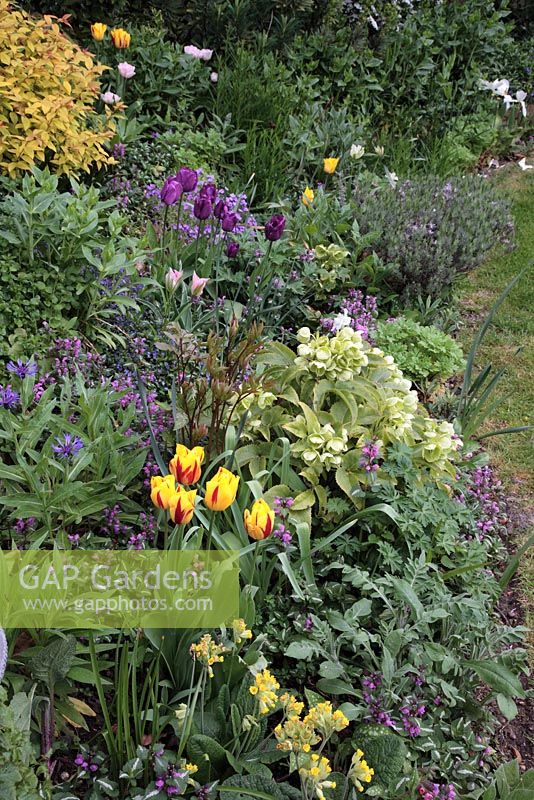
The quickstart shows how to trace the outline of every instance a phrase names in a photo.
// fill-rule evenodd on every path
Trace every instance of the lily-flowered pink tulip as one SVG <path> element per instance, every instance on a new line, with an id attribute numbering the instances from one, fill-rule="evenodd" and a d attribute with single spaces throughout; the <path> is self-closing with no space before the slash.
<path id="1" fill-rule="evenodd" d="M 181 280 L 183 275 L 183 271 L 181 270 L 169 269 L 165 277 L 165 285 L 169 292 L 174 292 Z"/>
<path id="2" fill-rule="evenodd" d="M 121 76 L 126 79 L 130 79 L 134 76 L 136 72 L 135 67 L 127 62 L 120 62 L 118 65 L 118 71 Z"/>
<path id="3" fill-rule="evenodd" d="M 107 105 L 113 105 L 117 103 L 121 100 L 120 96 L 110 91 L 108 91 L 100 95 L 102 101 Z"/>
<path id="4" fill-rule="evenodd" d="M 200 278 L 196 273 L 196 271 L 193 272 L 191 287 L 191 297 L 198 297 L 202 294 L 205 287 L 208 282 L 209 278 Z"/>

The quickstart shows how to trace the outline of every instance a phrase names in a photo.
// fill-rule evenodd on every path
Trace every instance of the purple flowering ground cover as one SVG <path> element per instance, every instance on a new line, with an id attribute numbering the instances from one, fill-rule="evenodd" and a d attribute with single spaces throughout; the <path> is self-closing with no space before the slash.
<path id="1" fill-rule="evenodd" d="M 496 3 L 450 10 L 446 4 L 344 3 L 334 22 L 318 8 L 281 13 L 276 2 L 253 36 L 236 5 L 231 24 L 221 3 L 214 20 L 194 2 L 178 24 L 167 8 L 149 19 L 132 4 L 109 4 L 99 21 L 84 19 L 84 4 L 69 18 L 31 16 L 0 0 L 0 48 L 20 77 L 0 105 L 0 171 L 0 592 L 0 798 L 7 800 L 160 800 L 180 796 L 202 800 L 353 800 L 361 794 L 385 800 L 522 800 L 534 792 L 532 693 L 529 676 L 532 541 L 526 520 L 531 433 L 525 376 L 531 355 L 519 353 L 517 367 L 492 377 L 516 346 L 532 343 L 526 275 L 531 241 L 531 74 L 522 67 L 526 43 Z M 161 625 L 145 615 L 112 626 L 106 584 L 91 587 L 103 605 L 96 625 L 86 604 L 74 619 L 12 615 L 7 562 L 14 556 L 78 559 L 157 557 L 160 565 L 177 550 L 193 559 L 172 599 L 195 604 L 210 554 L 238 551 L 234 612 L 198 606 L 192 621 L 178 604 Z M 486 331 L 491 304 L 513 279 L 510 293 Z M 509 192 L 489 176 L 508 158 Z M 62 147 L 47 104 L 65 118 Z M 54 75 L 39 62 L 43 52 L 58 58 Z M 157 590 L 140 576 L 143 601 Z M 127 594 L 129 575 L 113 588 Z M 419 63 L 417 86 L 406 76 Z M 65 69 L 60 98 L 54 82 Z M 42 586 L 55 585 L 51 566 Z M 79 599 L 70 586 L 69 609 Z M 447 53 L 454 41 L 454 72 Z"/>

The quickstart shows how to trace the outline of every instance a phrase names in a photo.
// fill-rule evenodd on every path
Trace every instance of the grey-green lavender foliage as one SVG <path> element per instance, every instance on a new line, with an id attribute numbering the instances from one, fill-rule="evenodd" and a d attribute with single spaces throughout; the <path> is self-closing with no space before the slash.
<path id="1" fill-rule="evenodd" d="M 0 681 L 2 680 L 6 670 L 8 653 L 8 646 L 6 636 L 4 630 L 0 627 Z"/>
<path id="2" fill-rule="evenodd" d="M 373 247 L 385 262 L 397 264 L 398 271 L 391 284 L 403 303 L 412 304 L 418 297 L 434 299 L 449 295 L 456 277 L 480 264 L 489 250 L 499 243 L 509 245 L 513 239 L 514 229 L 509 203 L 498 195 L 492 187 L 480 176 L 467 176 L 445 181 L 437 177 L 399 183 L 395 189 L 384 187 L 371 194 L 363 185 L 355 185 L 352 198 L 356 202 L 358 223 L 363 234 L 373 231 L 380 234 Z"/>

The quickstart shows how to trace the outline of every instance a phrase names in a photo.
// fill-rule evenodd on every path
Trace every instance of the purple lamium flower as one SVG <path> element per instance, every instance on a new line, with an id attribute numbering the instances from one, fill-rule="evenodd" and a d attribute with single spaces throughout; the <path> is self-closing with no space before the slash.
<path id="1" fill-rule="evenodd" d="M 283 234 L 285 227 L 285 216 L 278 214 L 274 214 L 265 224 L 265 228 L 264 232 L 267 240 L 273 242 L 279 240 Z"/>
<path id="2" fill-rule="evenodd" d="M 12 389 L 11 385 L 7 385 L 5 388 L 0 385 L 0 407 L 11 409 L 18 405 L 20 400 L 20 396 L 17 392 Z"/>
<path id="3" fill-rule="evenodd" d="M 69 433 L 65 433 L 62 438 L 58 436 L 56 439 L 57 444 L 52 446 L 53 451 L 59 458 L 66 459 L 74 458 L 84 446 L 83 442 L 80 438 Z"/>
<path id="4" fill-rule="evenodd" d="M 174 178 L 183 186 L 183 191 L 187 193 L 192 191 L 196 188 L 198 181 L 198 176 L 196 171 L 192 169 L 186 167 L 182 167 L 178 172 Z"/>
<path id="5" fill-rule="evenodd" d="M 195 217 L 200 220 L 205 220 L 209 218 L 212 213 L 213 209 L 212 203 L 210 201 L 206 196 L 200 195 L 195 199 L 193 211 Z"/>
<path id="6" fill-rule="evenodd" d="M 15 364 L 12 360 L 6 365 L 6 369 L 21 379 L 23 379 L 29 376 L 35 376 L 38 371 L 37 365 L 31 361 L 24 362 L 18 358 Z"/>
<path id="7" fill-rule="evenodd" d="M 227 247 L 226 250 L 226 255 L 230 258 L 232 259 L 236 257 L 239 251 L 240 247 L 238 243 L 236 242 L 230 242 Z"/>
<path id="8" fill-rule="evenodd" d="M 167 178 L 160 192 L 160 196 L 163 203 L 168 206 L 175 204 L 183 192 L 183 186 L 175 177 Z"/>
<path id="9" fill-rule="evenodd" d="M 229 213 L 222 217 L 221 224 L 222 228 L 225 232 L 232 232 L 235 228 L 238 222 L 238 218 L 237 214 L 233 213 Z"/>

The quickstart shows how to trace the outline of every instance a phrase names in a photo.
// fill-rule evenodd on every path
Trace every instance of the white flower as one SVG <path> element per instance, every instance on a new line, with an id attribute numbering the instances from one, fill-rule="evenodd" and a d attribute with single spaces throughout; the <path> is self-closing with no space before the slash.
<path id="1" fill-rule="evenodd" d="M 386 178 L 389 184 L 392 188 L 395 188 L 397 183 L 399 179 L 395 172 L 390 172 L 386 167 L 385 170 Z"/>
<path id="2" fill-rule="evenodd" d="M 527 94 L 524 90 L 518 90 L 515 96 L 517 101 L 521 106 L 523 117 L 527 117 L 527 112 L 525 100 L 526 100 Z"/>
<path id="3" fill-rule="evenodd" d="M 184 53 L 200 60 L 208 61 L 212 57 L 213 51 L 208 49 L 200 49 L 193 45 L 189 45 L 184 47 Z"/>
<path id="4" fill-rule="evenodd" d="M 521 159 L 521 160 L 517 162 L 522 171 L 531 170 L 529 169 L 534 169 L 534 165 L 527 165 L 526 162 L 526 157 L 525 157 Z"/>
<path id="5" fill-rule="evenodd" d="M 117 103 L 121 100 L 120 96 L 110 91 L 109 91 L 100 95 L 101 100 L 107 105 L 113 105 Z"/>
<path id="6" fill-rule="evenodd" d="M 506 94 L 504 95 L 503 96 L 503 101 L 505 105 L 507 111 L 509 110 L 510 106 L 516 102 L 517 102 L 511 95 L 507 94 Z"/>
<path id="7" fill-rule="evenodd" d="M 217 83 L 219 77 L 217 72 L 214 71 L 210 73 L 210 81 L 213 83 Z"/>
<path id="8" fill-rule="evenodd" d="M 375 146 L 374 150 L 377 155 L 381 157 L 383 156 L 385 151 L 383 146 L 378 145 L 376 146 Z"/>
<path id="9" fill-rule="evenodd" d="M 509 94 L 509 81 L 506 79 L 498 79 L 491 82 L 483 80 L 480 81 L 480 86 L 485 90 L 490 90 L 494 95 L 503 97 Z"/>
<path id="10" fill-rule="evenodd" d="M 357 160 L 362 158 L 365 152 L 365 148 L 361 145 L 353 144 L 350 149 L 350 158 Z"/>
<path id="11" fill-rule="evenodd" d="M 347 313 L 344 309 L 343 312 L 336 315 L 333 319 L 333 331 L 337 333 L 337 332 L 346 327 L 351 327 L 352 319 Z"/>

